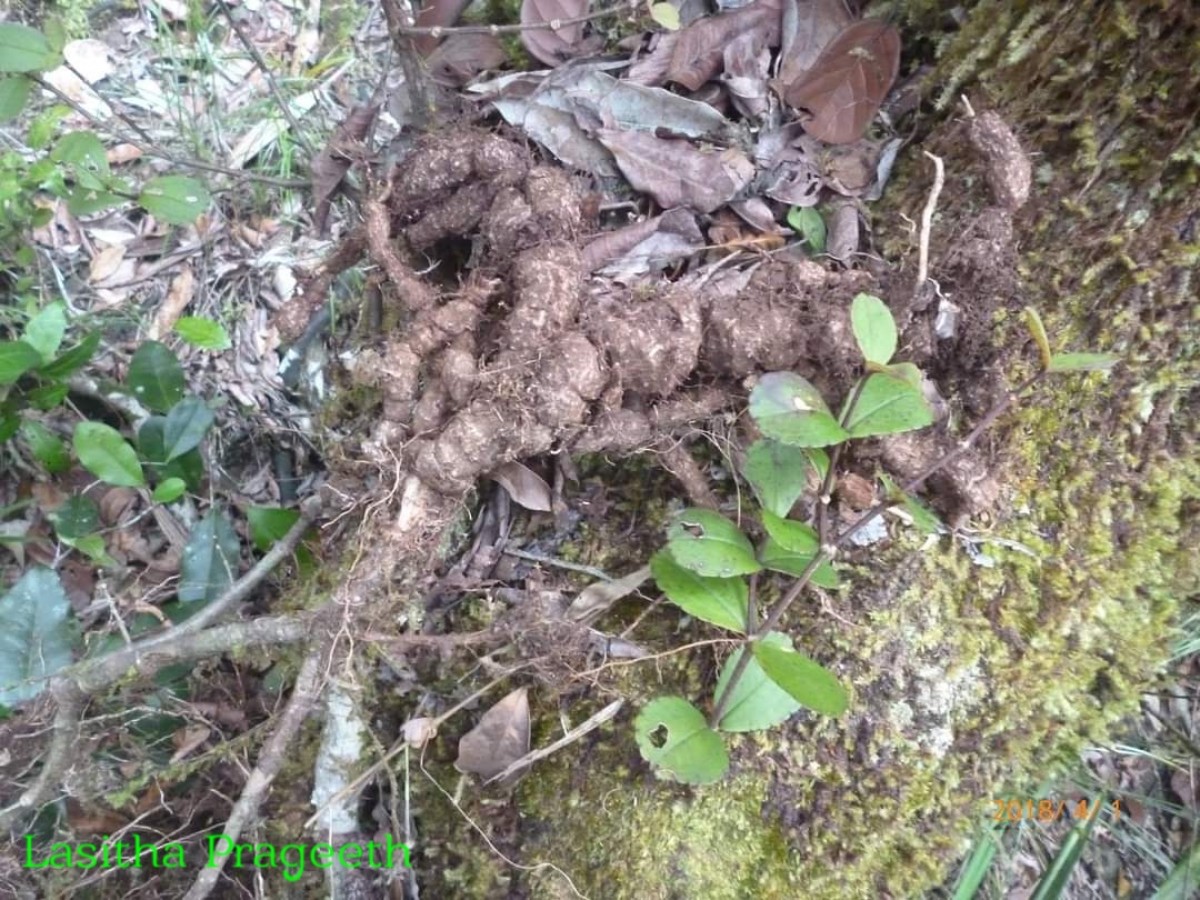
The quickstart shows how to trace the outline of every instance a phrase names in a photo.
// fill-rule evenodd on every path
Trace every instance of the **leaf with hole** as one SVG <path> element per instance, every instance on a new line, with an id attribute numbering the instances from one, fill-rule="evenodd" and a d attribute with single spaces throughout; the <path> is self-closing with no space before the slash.
<path id="1" fill-rule="evenodd" d="M 70 604 L 57 574 L 49 569 L 38 567 L 28 570 L 0 600 L 0 704 L 11 707 L 37 696 L 46 686 L 45 679 L 71 664 L 74 636 L 70 620 Z"/>
<path id="2" fill-rule="evenodd" d="M 186 316 L 180 318 L 175 325 L 175 330 L 182 339 L 195 346 L 212 351 L 222 351 L 230 348 L 232 344 L 226 329 L 218 322 L 208 318 L 193 316 Z"/>
<path id="3" fill-rule="evenodd" d="M 707 577 L 727 578 L 756 572 L 761 569 L 757 562 L 750 542 L 734 523 L 710 510 L 688 508 L 675 517 L 668 529 L 667 551 L 678 565 Z"/>
<path id="4" fill-rule="evenodd" d="M 8 77 L 0 78 L 0 122 L 8 121 L 17 117 L 24 108 L 34 82 L 21 74 Z"/>
<path id="5" fill-rule="evenodd" d="M 896 351 L 898 342 L 898 335 L 894 319 L 888 307 L 879 298 L 861 292 L 854 299 L 851 306 L 851 324 L 858 346 L 866 361 L 881 367 L 887 365 Z"/>
<path id="6" fill-rule="evenodd" d="M 784 721 L 801 708 L 799 703 L 768 677 L 756 660 L 752 656 L 727 703 L 718 728 L 723 731 L 742 732 L 768 729 Z M 742 654 L 747 651 L 744 647 L 738 649 L 725 663 L 715 691 L 715 698 L 722 697 Z M 786 649 L 792 648 L 791 639 L 780 632 L 772 632 L 757 643 L 766 643 Z"/>
<path id="7" fill-rule="evenodd" d="M 212 198 L 205 186 L 196 179 L 184 176 L 169 175 L 148 180 L 136 200 L 140 205 L 161 221 L 174 225 L 186 225 L 191 223 L 208 208 Z"/>
<path id="8" fill-rule="evenodd" d="M 0 72 L 9 73 L 33 72 L 53 68 L 55 62 L 53 52 L 46 38 L 41 32 L 24 25 L 13 23 L 0 23 Z"/>
<path id="9" fill-rule="evenodd" d="M 192 529 L 181 559 L 181 576 L 178 595 L 180 601 L 186 603 L 215 600 L 232 584 L 238 569 L 240 546 L 237 535 L 224 515 L 214 509 Z"/>
<path id="10" fill-rule="evenodd" d="M 762 641 L 751 644 L 755 659 L 769 678 L 804 706 L 829 716 L 837 716 L 844 712 L 848 705 L 848 697 L 845 689 L 832 673 L 802 653 Z"/>
<path id="11" fill-rule="evenodd" d="M 832 415 L 819 392 L 809 381 L 789 371 L 763 374 L 751 392 L 749 408 L 751 415 L 764 435 L 789 445 L 801 447 L 824 447 L 844 442 L 849 436 Z"/>
<path id="12" fill-rule="evenodd" d="M 1111 354 L 1075 352 L 1051 355 L 1047 371 L 1051 373 L 1061 373 L 1091 371 L 1106 371 L 1110 369 L 1120 361 L 1120 357 Z"/>
<path id="13" fill-rule="evenodd" d="M 706 577 L 679 565 L 663 550 L 651 557 L 650 569 L 660 590 L 677 606 L 690 615 L 719 627 L 740 633 L 745 633 L 748 587 L 743 578 L 720 578 Z"/>
<path id="14" fill-rule="evenodd" d="M 810 464 L 808 451 L 770 439 L 759 439 L 748 448 L 743 468 L 743 475 L 751 486 L 761 506 L 777 515 L 786 517 L 807 486 Z"/>
<path id="15" fill-rule="evenodd" d="M 645 706 L 636 718 L 634 724 L 636 740 L 643 758 L 675 780 L 687 784 L 709 784 L 718 781 L 727 771 L 729 762 L 724 740 L 708 726 L 702 713 L 681 697 L 664 697 L 653 700 Z"/>
<path id="16" fill-rule="evenodd" d="M 50 363 L 60 347 L 66 331 L 67 322 L 63 303 L 52 303 L 41 310 L 26 323 L 21 339 L 35 348 L 41 355 L 44 363 Z"/>
<path id="17" fill-rule="evenodd" d="M 117 486 L 138 487 L 144 485 L 145 481 L 137 455 L 132 446 L 113 427 L 97 422 L 82 422 L 77 424 L 74 432 L 73 443 L 76 454 L 84 468 L 106 483 Z"/>
<path id="18" fill-rule="evenodd" d="M 15 383 L 23 374 L 41 364 L 43 360 L 37 349 L 25 341 L 5 341 L 0 343 L 0 385 Z"/>
<path id="19" fill-rule="evenodd" d="M 801 207 L 795 206 L 790 209 L 787 215 L 787 223 L 793 230 L 803 238 L 808 249 L 813 254 L 819 254 L 825 252 L 827 232 L 825 223 L 820 213 L 813 207 Z"/>
<path id="20" fill-rule="evenodd" d="M 175 405 L 168 414 L 165 421 L 163 437 L 166 454 L 166 463 L 176 459 L 199 445 L 214 421 L 214 415 L 201 398 L 195 397 L 186 397 Z"/>
<path id="21" fill-rule="evenodd" d="M 183 370 L 175 354 L 163 344 L 155 341 L 145 341 L 135 352 L 130 362 L 126 380 L 126 384 L 138 400 L 153 411 L 164 413 L 173 408 L 184 397 L 185 379 Z"/>
<path id="22" fill-rule="evenodd" d="M 866 382 L 844 424 L 851 437 L 857 438 L 900 433 L 930 426 L 934 420 L 932 412 L 920 388 L 914 386 L 907 380 L 888 373 L 875 373 L 868 376 Z"/>

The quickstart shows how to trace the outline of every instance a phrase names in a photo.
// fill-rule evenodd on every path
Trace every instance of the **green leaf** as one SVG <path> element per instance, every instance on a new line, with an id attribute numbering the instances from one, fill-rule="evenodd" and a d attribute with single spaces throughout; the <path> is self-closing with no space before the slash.
<path id="1" fill-rule="evenodd" d="M 643 758 L 675 779 L 686 784 L 709 784 L 718 781 L 727 771 L 729 762 L 724 740 L 708 726 L 702 713 L 681 697 L 662 697 L 648 703 L 635 719 L 634 726 L 636 739 Z"/>
<path id="2" fill-rule="evenodd" d="M 858 346 L 866 361 L 882 367 L 887 365 L 896 351 L 898 342 L 898 335 L 894 319 L 888 307 L 878 297 L 860 292 L 854 299 L 851 306 L 851 324 Z"/>
<path id="3" fill-rule="evenodd" d="M 49 569 L 38 567 L 29 570 L 0 600 L 0 704 L 11 707 L 37 696 L 47 686 L 44 680 L 72 663 L 73 633 L 69 619 L 70 605 L 57 574 Z"/>
<path id="4" fill-rule="evenodd" d="M 178 595 L 180 602 L 212 601 L 222 594 L 232 583 L 237 572 L 240 546 L 236 533 L 224 515 L 213 510 L 193 528 L 181 560 L 181 577 Z"/>
<path id="5" fill-rule="evenodd" d="M 66 134 L 58 141 L 49 156 L 52 160 L 74 166 L 79 174 L 89 173 L 93 174 L 108 174 L 110 170 L 104 145 L 96 135 L 89 131 L 74 131 Z"/>
<path id="6" fill-rule="evenodd" d="M 705 577 L 680 566 L 663 550 L 651 557 L 650 568 L 659 589 L 676 605 L 690 615 L 719 627 L 745 634 L 748 588 L 743 578 L 717 578 Z"/>
<path id="7" fill-rule="evenodd" d="M 185 341 L 200 348 L 215 351 L 222 351 L 228 349 L 232 346 L 229 336 L 224 327 L 219 323 L 211 319 L 200 317 L 189 316 L 180 318 L 175 326 L 175 330 Z"/>
<path id="8" fill-rule="evenodd" d="M 762 520 L 765 530 L 782 548 L 793 553 L 806 553 L 811 556 L 816 554 L 820 546 L 818 532 L 809 525 L 781 517 L 764 509 Z"/>
<path id="9" fill-rule="evenodd" d="M 76 217 L 88 216 L 117 206 L 125 202 L 125 198 L 104 190 L 91 189 L 77 186 L 69 190 L 66 197 L 68 210 Z"/>
<path id="10" fill-rule="evenodd" d="M 8 404 L 0 404 L 0 444 L 8 440 L 17 433 L 22 420 Z"/>
<path id="11" fill-rule="evenodd" d="M 731 521 L 710 510 L 689 508 L 676 516 L 668 529 L 667 551 L 677 564 L 702 576 L 726 578 L 760 571 L 761 567 L 756 561 L 751 543 Z"/>
<path id="12" fill-rule="evenodd" d="M 146 483 L 135 451 L 116 430 L 102 423 L 92 422 L 83 422 L 76 425 L 73 442 L 75 451 L 81 463 L 86 469 L 106 483 L 117 486 L 140 487 Z"/>
<path id="13" fill-rule="evenodd" d="M 925 427 L 933 423 L 934 419 L 932 412 L 921 390 L 905 380 L 886 373 L 877 373 L 869 375 L 845 424 L 850 436 L 856 438 L 899 433 Z"/>
<path id="14" fill-rule="evenodd" d="M 258 551 L 266 551 L 275 543 L 285 536 L 301 515 L 298 510 L 275 507 L 261 507 L 253 506 L 248 508 L 246 513 L 252 541 Z"/>
<path id="15" fill-rule="evenodd" d="M 770 439 L 759 439 L 748 448 L 742 473 L 750 484 L 762 507 L 780 516 L 787 515 L 806 488 L 810 464 L 807 451 Z"/>
<path id="16" fill-rule="evenodd" d="M 52 68 L 53 58 L 51 47 L 42 33 L 25 25 L 10 23 L 0 23 L 0 72 L 11 73 L 32 72 Z"/>
<path id="17" fill-rule="evenodd" d="M 773 538 L 768 538 L 759 553 L 759 559 L 763 566 L 771 570 L 797 576 L 802 575 L 816 554 L 815 552 L 801 552 L 789 550 L 780 544 Z M 811 577 L 811 583 L 817 586 L 833 589 L 839 586 L 836 570 L 827 561 L 816 568 Z"/>
<path id="18" fill-rule="evenodd" d="M 802 653 L 772 645 L 761 640 L 751 644 L 754 657 L 768 677 L 804 706 L 829 716 L 837 716 L 844 712 L 848 705 L 848 697 L 845 689 L 832 673 Z"/>
<path id="19" fill-rule="evenodd" d="M 940 533 L 944 527 L 939 517 L 926 506 L 914 497 L 902 490 L 886 473 L 881 473 L 881 478 L 890 499 L 894 502 L 900 502 L 913 520 L 913 525 L 922 532 L 928 534 Z"/>
<path id="20" fill-rule="evenodd" d="M 681 23 L 678 9 L 669 2 L 658 2 L 651 5 L 650 14 L 652 19 L 668 31 L 676 31 L 680 29 Z"/>
<path id="21" fill-rule="evenodd" d="M 202 486 L 204 474 L 204 461 L 196 449 L 168 462 L 165 435 L 166 418 L 162 416 L 150 416 L 140 427 L 137 438 L 138 449 L 158 481 L 165 480 L 172 477 L 182 478 L 190 490 L 199 491 Z"/>
<path id="22" fill-rule="evenodd" d="M 60 405 L 69 392 L 69 386 L 65 381 L 51 384 L 42 385 L 29 391 L 26 396 L 31 406 L 42 411 L 50 410 Z"/>
<path id="23" fill-rule="evenodd" d="M 789 372 L 776 372 L 763 375 L 751 392 L 749 408 L 752 417 L 766 436 L 793 446 L 804 447 L 823 447 L 840 443 L 850 437 L 830 413 L 819 392 L 812 384 L 800 376 Z"/>
<path id="24" fill-rule="evenodd" d="M 803 238 L 812 254 L 819 254 L 824 252 L 826 248 L 827 229 L 822 217 L 814 207 L 792 207 L 786 217 L 788 225 Z"/>
<path id="25" fill-rule="evenodd" d="M 1038 348 L 1043 369 L 1049 370 L 1052 359 L 1052 354 L 1047 334 L 1042 320 L 1037 310 L 1030 305 L 1023 308 L 1023 318 Z"/>
<path id="26" fill-rule="evenodd" d="M 1051 373 L 1060 373 L 1084 371 L 1107 371 L 1121 361 L 1120 357 L 1111 354 L 1097 353 L 1065 353 L 1053 355 L 1050 359 L 1047 371 Z"/>
<path id="27" fill-rule="evenodd" d="M 165 413 L 183 399 L 185 387 L 185 378 L 183 370 L 175 354 L 167 346 L 155 341 L 146 341 L 135 352 L 130 363 L 127 378 L 127 384 L 139 401 L 153 411 Z"/>
<path id="28" fill-rule="evenodd" d="M 100 335 L 97 331 L 86 335 L 78 344 L 64 352 L 53 361 L 39 367 L 38 372 L 48 378 L 58 379 L 65 378 L 80 369 L 90 361 L 100 343 Z"/>
<path id="29" fill-rule="evenodd" d="M 22 339 L 37 350 L 40 354 L 44 363 L 49 364 L 60 347 L 66 331 L 67 323 L 64 306 L 60 303 L 52 303 L 41 310 L 29 320 L 25 327 Z"/>
<path id="30" fill-rule="evenodd" d="M 205 186 L 194 178 L 173 175 L 154 178 L 147 181 L 138 199 L 139 204 L 161 221 L 175 225 L 188 225 L 205 211 L 211 202 L 211 198 Z"/>
<path id="31" fill-rule="evenodd" d="M 56 536 L 65 541 L 72 541 L 94 532 L 100 527 L 99 508 L 96 502 L 85 496 L 75 496 L 68 499 L 48 516 L 55 529 Z"/>
<path id="32" fill-rule="evenodd" d="M 21 433 L 34 456 L 50 474 L 57 474 L 67 471 L 71 464 L 70 454 L 64 441 L 40 423 L 32 420 L 24 420 L 21 426 Z"/>
<path id="33" fill-rule="evenodd" d="M 165 419 L 163 437 L 167 463 L 198 447 L 213 422 L 215 417 L 203 400 L 197 397 L 186 397 L 172 408 Z"/>
<path id="34" fill-rule="evenodd" d="M 36 348 L 24 341 L 6 341 L 0 343 L 0 385 L 14 383 L 26 372 L 42 363 L 42 357 Z"/>
<path id="35" fill-rule="evenodd" d="M 63 104 L 55 104 L 40 114 L 31 122 L 26 140 L 31 148 L 37 150 L 44 149 L 49 143 L 59 124 L 71 111 L 70 107 Z"/>
<path id="36" fill-rule="evenodd" d="M 152 498 L 155 502 L 163 504 L 171 503 L 178 499 L 186 492 L 187 486 L 185 481 L 179 477 L 172 477 L 164 480 L 153 491 Z"/>
<path id="37" fill-rule="evenodd" d="M 801 708 L 800 704 L 766 675 L 756 659 L 752 657 L 728 701 L 718 729 L 731 732 L 742 732 L 768 729 L 781 723 Z M 722 697 L 742 653 L 746 652 L 744 646 L 733 653 L 724 666 L 715 691 L 715 697 Z M 790 638 L 778 632 L 772 632 L 757 643 L 765 643 L 788 649 L 792 646 Z"/>
<path id="38" fill-rule="evenodd" d="M 1200 841 L 1197 841 L 1176 865 L 1159 887 L 1151 900 L 1188 900 L 1195 897 L 1200 889 Z"/>
<path id="39" fill-rule="evenodd" d="M 98 534 L 87 534 L 74 539 L 62 538 L 64 544 L 83 553 L 95 564 L 101 566 L 111 566 L 116 564 L 114 559 L 107 554 L 104 538 Z"/>
<path id="40" fill-rule="evenodd" d="M 0 78 L 0 122 L 8 121 L 18 116 L 24 108 L 34 82 L 25 76 L 17 75 L 8 77 Z"/>

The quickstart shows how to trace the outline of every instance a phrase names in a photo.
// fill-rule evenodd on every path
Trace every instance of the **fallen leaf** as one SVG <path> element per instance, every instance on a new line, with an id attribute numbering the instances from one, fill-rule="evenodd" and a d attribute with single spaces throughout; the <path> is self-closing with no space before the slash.
<path id="1" fill-rule="evenodd" d="M 487 34 L 456 34 L 449 35 L 429 56 L 426 62 L 431 78 L 436 82 L 453 87 L 463 87 L 483 71 L 500 68 L 507 59 L 505 50 L 497 37 Z"/>
<path id="2" fill-rule="evenodd" d="M 770 51 L 765 44 L 762 32 L 755 30 L 740 35 L 725 47 L 723 55 L 724 63 L 723 82 L 728 90 L 733 103 L 743 115 L 759 119 L 768 109 L 768 72 L 770 61 Z"/>
<path id="3" fill-rule="evenodd" d="M 728 202 L 747 186 L 754 175 L 754 166 L 744 154 L 732 148 L 721 151 L 704 151 L 683 140 L 658 138 L 648 134 L 601 129 L 596 136 L 613 153 L 622 172 L 633 187 L 650 194 L 664 210 L 683 205 L 703 213 L 711 212 Z"/>
<path id="4" fill-rule="evenodd" d="M 325 236 L 332 198 L 349 169 L 356 150 L 366 137 L 381 107 L 374 105 L 353 107 L 314 159 L 310 167 L 314 201 L 314 229 L 319 236 Z"/>
<path id="5" fill-rule="evenodd" d="M 461 772 L 477 774 L 486 779 L 491 778 L 528 753 L 530 746 L 530 716 L 528 700 L 528 688 L 522 687 L 511 692 L 484 713 L 478 724 L 460 739 L 455 767 Z"/>
<path id="6" fill-rule="evenodd" d="M 614 603 L 635 591 L 651 576 L 650 566 L 645 566 L 624 577 L 613 581 L 595 583 L 582 590 L 566 610 L 566 617 L 577 622 L 595 618 L 610 608 Z"/>
<path id="7" fill-rule="evenodd" d="M 546 481 L 526 466 L 518 461 L 511 461 L 502 465 L 491 473 L 489 477 L 501 485 L 515 502 L 526 509 L 534 511 L 550 511 L 552 507 L 552 492 Z"/>
<path id="8" fill-rule="evenodd" d="M 779 83 L 790 84 L 812 69 L 824 48 L 846 27 L 853 21 L 843 0 L 784 0 L 782 10 L 782 28 L 778 75 Z"/>
<path id="9" fill-rule="evenodd" d="M 805 131 L 822 140 L 834 144 L 852 143 L 863 135 L 880 106 L 897 75 L 901 50 L 899 33 L 889 24 L 876 20 L 863 20 L 849 25 L 826 47 L 811 69 L 791 83 L 776 81 L 779 96 L 791 107 L 808 111 L 811 117 L 804 121 Z"/>
<path id="10" fill-rule="evenodd" d="M 437 720 L 429 717 L 418 717 L 405 722 L 401 729 L 401 734 L 408 745 L 414 748 L 419 749 L 423 747 L 437 735 Z"/>
<path id="11" fill-rule="evenodd" d="M 89 282 L 93 284 L 104 280 L 112 275 L 117 271 L 125 257 L 126 248 L 123 244 L 103 248 L 92 258 L 89 268 Z"/>
<path id="12" fill-rule="evenodd" d="M 195 276 L 191 266 L 184 262 L 176 276 L 172 279 L 162 304 L 157 311 L 148 333 L 149 339 L 156 340 L 169 333 L 193 298 L 195 290 Z"/>
<path id="13" fill-rule="evenodd" d="M 471 0 L 433 0 L 428 5 L 424 5 L 417 16 L 417 25 L 424 28 L 443 27 L 453 25 L 468 5 Z M 439 44 L 440 38 L 433 35 L 420 35 L 413 38 L 414 46 L 422 56 L 429 56 Z"/>
<path id="14" fill-rule="evenodd" d="M 829 219 L 826 252 L 829 256 L 842 262 L 848 262 L 858 249 L 859 241 L 859 213 L 853 203 L 845 203 L 835 209 Z"/>
<path id="15" fill-rule="evenodd" d="M 779 38 L 779 12 L 758 1 L 738 10 L 697 20 L 678 33 L 680 37 L 672 44 L 671 61 L 665 79 L 679 84 L 693 91 L 717 75 L 723 67 L 725 47 L 740 35 L 754 31 L 761 32 L 764 45 L 775 46 Z"/>
<path id="16" fill-rule="evenodd" d="M 573 57 L 583 38 L 583 23 L 574 23 L 556 28 L 527 28 L 521 32 L 521 42 L 531 55 L 548 66 L 555 67 Z M 520 22 L 522 26 L 539 25 L 579 18 L 587 14 L 588 0 L 522 0 Z"/>
<path id="17" fill-rule="evenodd" d="M 704 246 L 704 239 L 692 214 L 682 209 L 674 209 L 655 217 L 600 235 L 585 247 L 582 256 L 584 266 L 588 271 L 597 272 L 621 283 L 628 283 L 637 277 L 691 255 Z"/>

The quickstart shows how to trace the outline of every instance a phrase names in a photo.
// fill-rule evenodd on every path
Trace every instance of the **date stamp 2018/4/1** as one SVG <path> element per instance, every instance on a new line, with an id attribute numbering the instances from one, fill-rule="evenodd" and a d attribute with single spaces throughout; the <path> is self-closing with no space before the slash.
<path id="1" fill-rule="evenodd" d="M 995 798 L 991 801 L 994 807 L 993 821 L 1014 823 L 1022 821 L 1053 822 L 1068 818 L 1076 820 L 1092 819 L 1099 815 L 1103 808 L 1101 798 L 1090 801 L 1086 799 L 1072 800 L 1043 798 L 1039 799 L 1014 797 L 1010 798 Z M 1111 809 L 1114 820 L 1119 819 L 1121 812 L 1120 799 L 1115 799 L 1106 804 Z"/>

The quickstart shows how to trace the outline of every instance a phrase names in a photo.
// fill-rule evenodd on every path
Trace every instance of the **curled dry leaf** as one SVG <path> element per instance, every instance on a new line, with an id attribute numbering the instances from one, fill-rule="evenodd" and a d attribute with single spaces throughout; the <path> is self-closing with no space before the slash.
<path id="1" fill-rule="evenodd" d="M 530 746 L 530 716 L 528 700 L 528 689 L 523 687 L 512 691 L 484 713 L 478 724 L 460 739 L 455 767 L 461 772 L 477 774 L 486 780 L 503 771 L 511 764 L 528 753 Z"/>
<path id="2" fill-rule="evenodd" d="M 380 109 L 379 105 L 353 107 L 311 164 L 311 179 L 315 201 L 314 226 L 316 233 L 321 236 L 325 234 L 333 195 L 350 167 L 354 149 L 365 139 Z"/>
<path id="3" fill-rule="evenodd" d="M 407 744 L 413 748 L 420 749 L 436 736 L 438 723 L 436 719 L 428 717 L 418 717 L 405 722 L 401 730 L 402 736 Z"/>
<path id="4" fill-rule="evenodd" d="M 566 616 L 575 621 L 593 620 L 610 608 L 618 601 L 638 589 L 652 575 L 649 566 L 645 566 L 619 579 L 607 582 L 598 582 L 583 589 L 566 610 Z"/>
<path id="5" fill-rule="evenodd" d="M 583 23 L 575 23 L 557 28 L 528 29 L 521 32 L 521 42 L 531 55 L 546 65 L 554 67 L 573 57 L 583 38 Z M 522 26 L 540 25 L 582 17 L 587 13 L 588 0 L 522 0 L 520 22 Z"/>
<path id="6" fill-rule="evenodd" d="M 506 61 L 506 54 L 498 38 L 491 34 L 452 34 L 429 55 L 427 63 L 431 78 L 436 82 L 453 87 L 462 87 L 482 72 L 500 67 Z"/>
<path id="7" fill-rule="evenodd" d="M 589 271 L 596 271 L 621 283 L 628 283 L 638 276 L 692 254 L 704 245 L 704 239 L 692 214 L 682 209 L 673 209 L 659 216 L 600 235 L 585 247 L 582 257 L 585 268 Z"/>
<path id="8" fill-rule="evenodd" d="M 514 502 L 531 511 L 550 511 L 552 507 L 552 490 L 543 478 L 523 464 L 517 461 L 511 461 L 502 465 L 491 473 L 490 477 L 506 490 Z"/>
<path id="9" fill-rule="evenodd" d="M 423 5 L 417 17 L 417 25 L 421 27 L 443 27 L 453 25 L 468 5 L 471 0 L 432 0 Z M 428 56 L 438 45 L 440 38 L 433 35 L 419 35 L 413 38 L 413 45 L 422 56 Z"/>
<path id="10" fill-rule="evenodd" d="M 783 0 L 781 46 L 778 79 L 781 84 L 790 84 L 811 70 L 823 50 L 852 20 L 843 0 Z"/>
<path id="11" fill-rule="evenodd" d="M 705 213 L 713 211 L 732 199 L 749 184 L 754 175 L 754 166 L 746 156 L 732 148 L 721 151 L 704 151 L 683 140 L 657 138 L 648 134 L 602 129 L 597 134 L 598 138 L 614 155 L 622 172 L 633 187 L 650 194 L 664 209 L 683 206 Z"/>
<path id="12" fill-rule="evenodd" d="M 810 70 L 789 84 L 777 79 L 776 86 L 782 99 L 793 108 L 807 110 L 811 117 L 803 123 L 807 132 L 822 140 L 834 144 L 850 143 L 862 137 L 898 74 L 900 53 L 900 37 L 895 27 L 876 20 L 863 20 L 848 26 L 827 46 Z"/>
<path id="13" fill-rule="evenodd" d="M 829 218 L 826 251 L 828 255 L 842 262 L 848 262 L 859 246 L 859 213 L 853 203 L 844 203 L 837 207 Z"/>
<path id="14" fill-rule="evenodd" d="M 679 38 L 671 45 L 671 60 L 665 78 L 693 91 L 717 75 L 723 68 L 725 48 L 739 36 L 752 32 L 759 32 L 763 37 L 763 43 L 768 46 L 777 45 L 779 38 L 779 11 L 757 1 L 739 10 L 697 20 L 679 33 Z"/>

